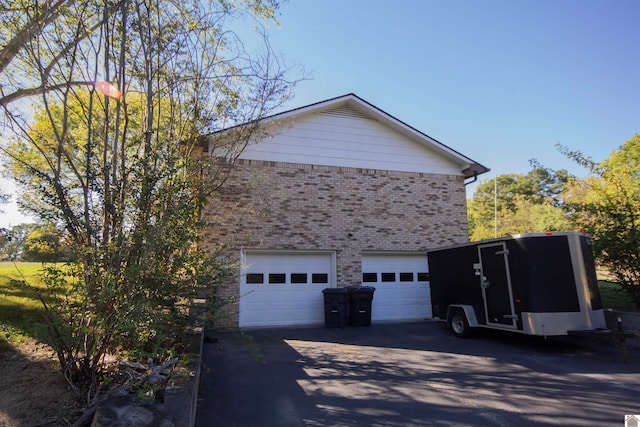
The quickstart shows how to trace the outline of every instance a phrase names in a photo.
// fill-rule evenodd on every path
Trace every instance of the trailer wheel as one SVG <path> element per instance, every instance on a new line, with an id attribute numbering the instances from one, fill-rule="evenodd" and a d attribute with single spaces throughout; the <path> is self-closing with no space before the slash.
<path id="1" fill-rule="evenodd" d="M 453 335 L 460 338 L 465 338 L 470 336 L 472 331 L 470 327 L 467 319 L 465 313 L 461 310 L 454 310 L 449 317 L 449 327 Z"/>

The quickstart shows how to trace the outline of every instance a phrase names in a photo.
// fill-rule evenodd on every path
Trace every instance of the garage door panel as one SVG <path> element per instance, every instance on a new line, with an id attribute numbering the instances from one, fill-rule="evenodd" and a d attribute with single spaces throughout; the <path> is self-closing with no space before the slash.
<path id="1" fill-rule="evenodd" d="M 262 323 L 264 320 L 264 314 L 262 309 L 257 310 L 253 310 L 249 308 L 250 309 L 245 309 L 243 312 L 244 319 L 247 324 L 251 324 L 254 325 Z"/>
<path id="2" fill-rule="evenodd" d="M 302 320 L 306 318 L 308 310 L 311 309 L 312 311 L 315 307 L 309 307 L 309 309 L 308 309 L 293 308 L 288 311 L 289 315 L 285 317 L 287 318 L 286 319 L 290 320 L 294 323 L 291 324 L 298 324 L 297 322 Z M 315 309 L 320 310 L 324 313 L 323 311 L 323 307 L 321 306 L 316 306 Z"/>
<path id="3" fill-rule="evenodd" d="M 323 305 L 323 299 L 322 290 L 324 287 L 320 288 L 312 288 L 308 290 L 302 291 L 298 291 L 289 293 L 286 297 L 289 299 L 290 303 L 312 303 L 316 301 L 317 305 Z M 313 294 L 309 295 L 310 291 Z"/>

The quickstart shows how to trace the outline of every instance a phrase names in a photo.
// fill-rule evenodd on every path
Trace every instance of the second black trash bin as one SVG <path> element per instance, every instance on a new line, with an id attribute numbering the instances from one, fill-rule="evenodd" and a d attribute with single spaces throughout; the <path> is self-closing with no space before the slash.
<path id="1" fill-rule="evenodd" d="M 373 295 L 375 291 L 375 287 L 363 286 L 353 286 L 348 288 L 349 296 L 349 325 L 354 326 L 371 326 L 371 316 Z"/>
<path id="2" fill-rule="evenodd" d="M 327 288 L 322 291 L 324 298 L 325 322 L 325 328 L 345 328 L 347 321 L 347 304 L 348 292 L 346 288 Z"/>

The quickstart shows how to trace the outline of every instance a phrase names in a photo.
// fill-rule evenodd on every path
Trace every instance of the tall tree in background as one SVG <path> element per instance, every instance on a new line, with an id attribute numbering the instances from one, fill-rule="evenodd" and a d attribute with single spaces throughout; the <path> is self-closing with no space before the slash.
<path id="1" fill-rule="evenodd" d="M 0 9 L 2 41 L 0 45 L 0 105 L 4 112 L 5 135 L 11 128 L 14 138 L 0 146 L 10 171 L 20 184 L 22 208 L 64 231 L 64 239 L 78 255 L 78 265 L 71 270 L 73 297 L 47 302 L 49 337 L 69 382 L 87 380 L 95 386 L 103 372 L 105 356 L 115 349 L 131 352 L 159 353 L 178 342 L 184 316 L 179 305 L 222 270 L 198 245 L 203 225 L 199 213 L 208 195 L 224 182 L 228 169 L 256 131 L 260 120 L 288 99 L 292 83 L 287 79 L 288 71 L 277 59 L 264 36 L 260 53 L 248 52 L 239 36 L 228 28 L 252 17 L 257 29 L 275 20 L 277 0 L 249 0 L 234 2 L 223 0 L 62 0 L 46 2 L 19 0 Z M 235 131 L 215 147 L 216 158 L 198 155 L 203 136 L 231 125 Z M 50 272 L 51 286 L 62 286 L 61 275 Z"/>
<path id="2" fill-rule="evenodd" d="M 0 233 L 0 260 L 6 261 L 4 260 L 14 261 L 19 260 L 23 250 L 23 246 L 30 231 L 34 228 L 35 224 L 25 224 L 14 225 Z"/>
<path id="3" fill-rule="evenodd" d="M 607 269 L 615 276 L 616 280 L 640 309 L 640 135 L 636 134 L 602 162 L 597 162 L 577 151 L 572 151 L 565 147 L 560 147 L 561 152 L 589 170 L 592 175 L 582 180 L 574 180 L 567 193 L 566 203 L 578 228 L 590 234 L 593 238 L 595 255 L 600 265 Z"/>
<path id="4" fill-rule="evenodd" d="M 468 204 L 468 212 L 471 240 L 479 240 L 498 236 L 503 236 L 528 232 L 556 231 L 570 229 L 570 224 L 567 216 L 560 206 L 562 203 L 561 196 L 563 188 L 568 179 L 567 172 L 562 170 L 555 172 L 549 170 L 533 162 L 533 168 L 527 175 L 517 174 L 508 174 L 497 176 L 495 180 L 487 180 L 480 184 Z"/>

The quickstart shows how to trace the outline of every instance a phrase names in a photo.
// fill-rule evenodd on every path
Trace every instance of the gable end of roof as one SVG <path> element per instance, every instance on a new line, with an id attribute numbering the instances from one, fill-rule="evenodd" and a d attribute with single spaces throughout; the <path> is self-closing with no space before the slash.
<path id="1" fill-rule="evenodd" d="M 400 120 L 381 109 L 352 93 L 347 94 L 275 114 L 261 119 L 262 124 L 291 120 L 297 116 L 313 113 L 317 114 L 338 116 L 377 121 L 420 143 L 444 156 L 460 166 L 461 173 L 467 178 L 474 178 L 481 174 L 488 172 L 490 169 Z M 222 134 L 235 128 L 229 128 L 216 132 L 210 136 Z"/>

